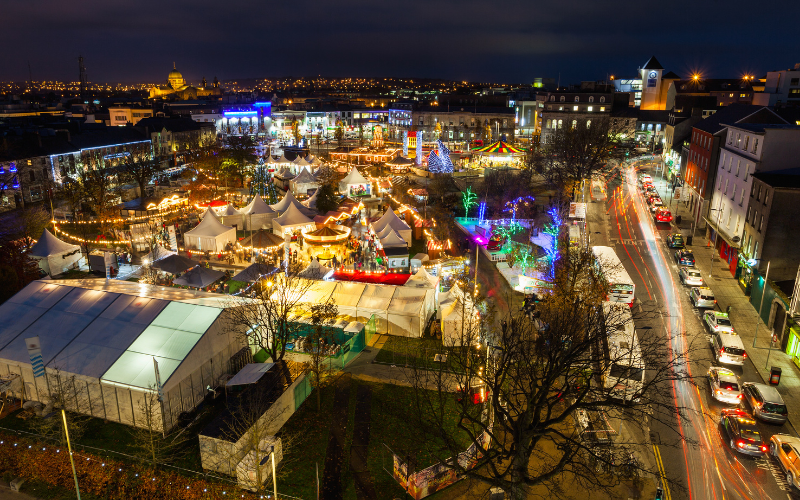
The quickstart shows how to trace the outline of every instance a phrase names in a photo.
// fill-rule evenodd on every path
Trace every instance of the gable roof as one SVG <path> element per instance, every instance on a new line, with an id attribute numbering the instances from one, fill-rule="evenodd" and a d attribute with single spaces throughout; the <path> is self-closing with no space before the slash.
<path id="1" fill-rule="evenodd" d="M 388 208 L 382 217 L 372 224 L 372 228 L 376 233 L 380 233 L 388 226 L 397 231 L 404 230 L 409 230 L 411 229 L 406 222 L 399 218 L 391 208 Z"/>
<path id="2" fill-rule="evenodd" d="M 34 257 L 44 257 L 70 251 L 80 250 L 79 246 L 67 243 L 57 238 L 45 228 L 40 238 L 28 251 L 28 255 Z"/>
<path id="3" fill-rule="evenodd" d="M 291 182 L 293 182 L 296 184 L 313 184 L 318 182 L 316 180 L 306 167 L 302 167 L 301 171 L 298 174 Z"/>
<path id="4" fill-rule="evenodd" d="M 767 108 L 762 106 L 743 104 L 732 104 L 721 108 L 715 113 L 703 120 L 696 123 L 693 127 L 698 130 L 712 134 L 715 134 L 726 128 L 725 123 L 739 123 L 740 121 L 745 123 L 754 121 L 770 123 L 769 121 L 776 123 L 785 123 L 785 121 L 776 114 Z M 772 119 L 768 120 L 771 115 Z"/>
<path id="5" fill-rule="evenodd" d="M 275 211 L 282 213 L 288 209 L 290 205 L 294 205 L 298 209 L 306 209 L 296 198 L 291 191 L 287 191 L 284 197 L 277 203 L 269 206 Z"/>
<path id="6" fill-rule="evenodd" d="M 241 214 L 246 215 L 268 214 L 276 212 L 273 208 L 265 203 L 257 192 L 253 199 L 250 204 L 249 204 L 240 211 Z"/>
<path id="7" fill-rule="evenodd" d="M 282 226 L 288 226 L 313 223 L 313 221 L 300 211 L 298 207 L 292 204 L 278 217 L 273 221 Z"/>
<path id="8" fill-rule="evenodd" d="M 783 170 L 752 174 L 753 177 L 774 188 L 791 188 L 793 189 L 800 188 L 800 167 Z"/>
<path id="9" fill-rule="evenodd" d="M 353 167 L 346 177 L 340 181 L 340 185 L 355 184 L 365 184 L 369 182 L 363 176 L 357 169 L 356 167 Z"/>
<path id="10" fill-rule="evenodd" d="M 651 56 L 651 57 L 645 64 L 642 68 L 643 69 L 658 70 L 663 70 L 664 68 L 663 67 L 656 58 L 655 56 Z"/>
<path id="11" fill-rule="evenodd" d="M 199 224 L 191 230 L 186 232 L 185 234 L 190 234 L 194 236 L 200 236 L 215 237 L 226 232 L 233 230 L 233 227 L 222 224 L 216 216 L 213 211 L 210 211 L 212 217 L 205 216 Z"/>

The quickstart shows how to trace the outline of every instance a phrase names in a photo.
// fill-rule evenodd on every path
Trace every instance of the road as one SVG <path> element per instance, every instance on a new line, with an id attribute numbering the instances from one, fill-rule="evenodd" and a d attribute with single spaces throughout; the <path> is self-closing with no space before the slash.
<path id="1" fill-rule="evenodd" d="M 677 381 L 665 389 L 665 394 L 671 393 L 676 407 L 685 409 L 686 418 L 679 422 L 673 414 L 662 414 L 653 419 L 650 430 L 655 455 L 661 460 L 659 468 L 667 486 L 664 499 L 696 499 L 700 500 L 800 498 L 800 494 L 790 490 L 776 461 L 768 457 L 754 458 L 738 454 L 729 447 L 727 437 L 719 424 L 719 411 L 726 406 L 712 400 L 704 376 L 713 360 L 710 348 L 710 339 L 701 321 L 699 311 L 690 304 L 686 288 L 679 281 L 673 253 L 666 247 L 665 240 L 671 226 L 664 224 L 655 225 L 648 207 L 638 189 L 637 174 L 631 166 L 622 168 L 623 185 L 609 189 L 607 200 L 590 202 L 587 218 L 587 229 L 592 245 L 612 245 L 636 286 L 636 302 L 634 306 L 634 319 L 637 332 L 642 342 L 668 342 L 674 353 L 684 353 L 689 362 L 679 364 L 678 369 L 686 371 L 697 382 Z M 796 434 L 788 424 L 777 426 L 759 422 L 759 428 L 765 441 L 774 433 Z M 762 382 L 749 359 L 743 368 L 733 368 L 743 381 Z M 655 187 L 663 194 L 666 190 L 663 184 Z"/>

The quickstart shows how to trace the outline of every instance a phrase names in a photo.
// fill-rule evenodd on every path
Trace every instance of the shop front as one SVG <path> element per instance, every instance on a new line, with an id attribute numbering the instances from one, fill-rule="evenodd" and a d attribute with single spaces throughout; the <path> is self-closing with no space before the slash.
<path id="1" fill-rule="evenodd" d="M 726 263 L 729 270 L 734 277 L 738 279 L 741 269 L 739 265 L 738 249 L 730 245 L 723 239 L 719 242 L 719 255 L 722 261 Z"/>
<path id="2" fill-rule="evenodd" d="M 794 364 L 800 368 L 800 326 L 794 323 L 788 330 L 788 336 L 789 336 L 785 351 L 790 357 Z"/>

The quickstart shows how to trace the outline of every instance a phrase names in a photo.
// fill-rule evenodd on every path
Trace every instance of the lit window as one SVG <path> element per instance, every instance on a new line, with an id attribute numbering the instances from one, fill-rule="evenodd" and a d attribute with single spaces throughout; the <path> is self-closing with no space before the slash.
<path id="1" fill-rule="evenodd" d="M 604 112 L 605 111 L 605 107 L 603 106 L 601 106 L 600 109 L 601 112 Z M 601 101 L 602 103 L 602 100 Z"/>
<path id="2" fill-rule="evenodd" d="M 563 96 L 560 96 L 560 102 L 565 102 L 565 96 L 561 95 Z"/>
<path id="3" fill-rule="evenodd" d="M 591 120 L 587 120 L 586 124 L 587 128 L 590 128 L 591 122 Z"/>
<path id="4" fill-rule="evenodd" d="M 572 123 L 572 127 L 573 129 L 577 127 L 577 120 L 573 120 Z"/>
<path id="5" fill-rule="evenodd" d="M 593 110 L 593 106 L 588 106 L 587 109 L 588 112 L 592 112 Z"/>
<path id="6" fill-rule="evenodd" d="M 573 106 L 573 111 L 577 111 L 579 110 L 579 106 L 578 105 L 574 105 L 576 106 Z"/>

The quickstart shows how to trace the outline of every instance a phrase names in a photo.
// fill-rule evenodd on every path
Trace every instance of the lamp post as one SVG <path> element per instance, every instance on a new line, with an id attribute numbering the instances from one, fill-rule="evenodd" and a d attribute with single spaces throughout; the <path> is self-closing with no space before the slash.
<path id="1" fill-rule="evenodd" d="M 762 294 L 759 307 L 756 313 L 756 326 L 753 343 L 753 347 L 755 347 L 759 325 L 759 323 L 763 307 L 764 297 L 766 289 L 771 261 L 768 261 L 766 274 L 764 280 L 764 284 L 762 288 Z M 757 261 L 762 259 L 752 259 L 752 261 Z"/>
<path id="2" fill-rule="evenodd" d="M 718 205 L 718 209 L 710 209 L 710 211 L 717 211 L 717 218 L 715 230 L 714 245 L 710 259 L 710 266 L 709 277 L 712 277 L 713 271 L 713 266 L 714 252 L 716 249 L 716 242 L 719 235 L 719 224 L 721 216 L 722 211 L 719 207 L 721 206 L 721 196 Z M 698 204 L 702 203 L 698 199 Z"/>

